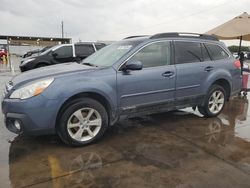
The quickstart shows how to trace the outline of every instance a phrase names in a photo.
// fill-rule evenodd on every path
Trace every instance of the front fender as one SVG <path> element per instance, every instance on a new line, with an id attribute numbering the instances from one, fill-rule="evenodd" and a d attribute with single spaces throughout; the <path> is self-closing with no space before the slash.
<path id="1" fill-rule="evenodd" d="M 60 98 L 62 102 L 62 104 L 68 99 L 73 96 L 80 93 L 88 92 L 92 92 L 103 96 L 109 103 L 112 111 L 116 109 L 117 108 L 117 104 L 116 85 L 116 80 L 114 79 L 109 78 L 107 81 L 107 78 L 106 78 L 102 80 L 93 78 L 94 77 L 86 78 L 77 77 L 74 79 L 66 79 L 68 78 L 55 79 L 54 83 L 53 83 L 46 89 L 44 93 L 41 93 L 47 97 L 47 98 L 52 99 L 56 99 Z"/>

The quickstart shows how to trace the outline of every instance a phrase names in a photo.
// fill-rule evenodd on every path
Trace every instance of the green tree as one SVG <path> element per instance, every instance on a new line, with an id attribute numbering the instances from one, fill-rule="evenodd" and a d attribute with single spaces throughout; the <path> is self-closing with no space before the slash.
<path id="1" fill-rule="evenodd" d="M 228 49 L 232 52 L 238 52 L 239 48 L 239 46 L 233 45 L 232 46 L 228 46 Z M 250 50 L 248 46 L 241 46 L 241 51 L 245 51 L 250 52 Z"/>

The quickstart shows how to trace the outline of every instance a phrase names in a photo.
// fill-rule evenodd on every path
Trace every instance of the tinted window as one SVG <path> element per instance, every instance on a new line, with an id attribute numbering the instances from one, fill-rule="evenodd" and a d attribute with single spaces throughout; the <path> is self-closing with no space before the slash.
<path id="1" fill-rule="evenodd" d="M 170 46 L 170 42 L 157 42 L 159 43 L 154 43 L 147 46 L 142 49 L 134 55 L 131 59 L 132 60 L 137 60 L 142 62 L 144 68 L 151 67 L 167 65 L 171 64 L 170 63 L 170 52 L 171 54 Z"/>
<path id="2" fill-rule="evenodd" d="M 96 49 L 99 50 L 107 45 L 103 44 L 95 44 Z"/>
<path id="3" fill-rule="evenodd" d="M 203 43 L 202 46 L 202 50 L 203 60 L 206 61 L 211 61 L 211 59 L 206 48 L 205 47 Z"/>
<path id="4" fill-rule="evenodd" d="M 55 50 L 54 53 L 57 53 L 57 58 L 59 58 L 72 57 L 73 55 L 72 46 L 65 46 L 61 47 Z"/>
<path id="5" fill-rule="evenodd" d="M 94 48 L 92 44 L 88 44 L 84 45 L 75 45 L 75 50 L 76 56 L 88 56 L 95 52 Z"/>
<path id="6" fill-rule="evenodd" d="M 207 48 L 210 55 L 213 60 L 217 60 L 224 59 L 228 58 L 229 56 L 220 46 L 212 44 L 208 44 L 206 43 L 205 45 Z"/>
<path id="7" fill-rule="evenodd" d="M 203 61 L 201 47 L 201 43 L 191 42 L 175 41 L 175 54 L 176 62 L 177 64 L 188 63 L 200 62 Z"/>

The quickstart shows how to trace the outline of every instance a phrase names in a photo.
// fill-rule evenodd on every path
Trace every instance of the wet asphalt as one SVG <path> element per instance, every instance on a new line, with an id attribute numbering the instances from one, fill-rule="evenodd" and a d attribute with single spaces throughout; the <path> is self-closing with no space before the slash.
<path id="1" fill-rule="evenodd" d="M 204 188 L 217 187 L 224 188 L 250 187 L 250 113 L 248 109 L 249 103 L 247 98 L 235 97 L 226 106 L 222 114 L 215 118 L 204 118 L 197 111 L 193 111 L 189 108 L 183 110 L 124 120 L 111 127 L 99 142 L 82 148 L 71 148 L 63 144 L 57 136 L 46 136 L 36 137 L 18 136 L 7 131 L 4 126 L 3 117 L 0 112 L 0 187 L 52 187 L 56 188 L 67 187 L 129 187 L 149 187 Z M 2 93 L 4 83 L 11 78 L 10 73 L 0 72 L 0 92 Z"/>

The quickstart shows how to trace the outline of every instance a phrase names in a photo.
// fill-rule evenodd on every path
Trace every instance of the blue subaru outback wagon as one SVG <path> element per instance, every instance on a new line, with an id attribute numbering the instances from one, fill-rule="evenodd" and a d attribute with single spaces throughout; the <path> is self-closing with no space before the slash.
<path id="1" fill-rule="evenodd" d="M 174 33 L 163 33 L 150 36 L 143 36 L 129 37 L 121 41 L 112 44 L 95 53 L 79 64 L 71 63 L 40 68 L 17 75 L 7 84 L 2 103 L 2 110 L 5 116 L 6 127 L 11 131 L 19 134 L 23 133 L 32 135 L 51 134 L 57 133 L 64 142 L 70 145 L 86 145 L 99 139 L 105 132 L 108 126 L 112 125 L 123 116 L 129 117 L 190 107 L 197 107 L 201 114 L 208 117 L 216 116 L 222 111 L 226 101 L 233 95 L 237 94 L 241 88 L 241 70 L 236 61 L 224 44 L 212 36 L 200 34 Z"/>

